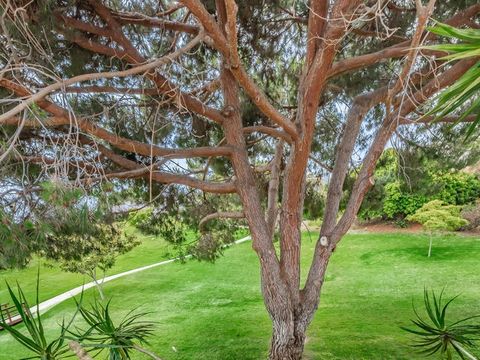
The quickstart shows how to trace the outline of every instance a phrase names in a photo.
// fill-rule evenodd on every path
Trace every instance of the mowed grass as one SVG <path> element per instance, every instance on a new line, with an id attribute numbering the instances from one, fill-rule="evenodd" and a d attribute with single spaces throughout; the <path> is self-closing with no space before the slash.
<path id="1" fill-rule="evenodd" d="M 320 307 L 309 330 L 305 354 L 306 359 L 424 359 L 424 356 L 415 354 L 409 344 L 410 336 L 398 327 L 408 324 L 412 314 L 412 301 L 421 306 L 424 286 L 441 290 L 445 285 L 447 295 L 462 294 L 451 307 L 452 319 L 480 312 L 480 241 L 479 237 L 447 236 L 435 238 L 432 258 L 427 258 L 428 237 L 420 234 L 351 234 L 344 239 L 332 257 L 322 295 Z M 119 279 L 105 285 L 106 294 L 112 297 L 112 311 L 118 319 L 135 307 L 151 312 L 149 319 L 157 322 L 156 332 L 148 347 L 165 359 L 261 359 L 267 356 L 271 325 L 260 295 L 258 262 L 249 242 L 226 249 L 224 256 L 214 264 L 192 261 L 171 264 Z M 43 317 L 49 335 L 58 332 L 57 323 L 74 312 L 73 301 L 68 301 L 47 312 Z M 0 333 L 0 359 L 18 359 L 28 354 L 5 333 Z M 311 260 L 316 234 L 304 234 L 302 255 L 304 276 Z M 147 254 L 136 254 L 144 259 L 130 259 L 145 266 L 149 259 Z M 49 275 L 42 274 L 42 290 L 49 282 Z M 95 292 L 91 289 L 86 295 L 86 302 Z M 134 359 L 147 359 L 137 355 Z"/>
<path id="2" fill-rule="evenodd" d="M 54 262 L 50 262 L 43 259 L 34 258 L 26 268 L 0 271 L 0 303 L 9 302 L 9 297 L 5 283 L 8 282 L 12 287 L 16 287 L 16 282 L 18 281 L 26 295 L 34 299 L 37 277 L 37 272 L 40 271 L 41 283 L 40 301 L 46 300 L 52 297 L 88 282 L 92 281 L 89 277 L 78 274 L 63 272 Z M 136 247 L 131 251 L 123 255 L 119 256 L 113 268 L 107 271 L 107 276 L 164 260 L 175 256 L 175 251 L 172 245 L 160 238 L 155 236 L 146 236 L 142 234 L 130 227 L 126 227 L 126 232 L 135 235 L 142 243 Z"/>

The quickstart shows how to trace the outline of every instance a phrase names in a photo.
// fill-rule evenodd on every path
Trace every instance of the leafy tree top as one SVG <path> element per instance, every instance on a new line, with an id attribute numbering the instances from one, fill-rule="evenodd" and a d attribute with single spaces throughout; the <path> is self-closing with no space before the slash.
<path id="1" fill-rule="evenodd" d="M 426 230 L 433 231 L 454 231 L 468 224 L 468 221 L 464 219 L 460 216 L 461 207 L 454 205 L 445 205 L 441 200 L 434 200 L 425 204 L 412 215 L 407 216 L 407 220 L 417 222 L 423 225 Z"/>

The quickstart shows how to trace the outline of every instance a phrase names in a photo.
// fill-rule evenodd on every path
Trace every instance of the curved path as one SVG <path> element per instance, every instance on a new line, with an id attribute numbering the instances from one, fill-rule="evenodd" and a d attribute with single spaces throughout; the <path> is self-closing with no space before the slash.
<path id="1" fill-rule="evenodd" d="M 93 281 L 88 283 L 70 290 L 54 297 L 41 303 L 37 306 L 30 308 L 30 313 L 36 313 L 38 308 L 39 313 L 44 313 L 53 307 L 57 305 L 82 293 L 82 292 L 95 286 L 95 284 Z M 102 284 L 123 277 L 153 268 L 171 263 L 180 259 L 178 258 L 168 260 L 164 261 L 141 267 L 124 272 L 109 276 L 104 278 Z M 247 236 L 234 242 L 234 244 L 239 244 L 250 240 L 251 236 Z"/>

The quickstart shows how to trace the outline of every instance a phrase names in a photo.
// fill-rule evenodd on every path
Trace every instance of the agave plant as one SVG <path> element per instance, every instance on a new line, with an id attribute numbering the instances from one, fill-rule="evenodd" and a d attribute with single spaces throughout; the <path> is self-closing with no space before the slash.
<path id="1" fill-rule="evenodd" d="M 96 356 L 103 350 L 107 350 L 109 355 L 109 360 L 120 360 L 131 359 L 130 355 L 132 350 L 140 351 L 154 359 L 161 359 L 156 355 L 143 347 L 139 344 L 147 344 L 147 338 L 153 334 L 154 323 L 142 320 L 140 319 L 149 313 L 136 313 L 134 308 L 116 325 L 110 313 L 110 300 L 105 306 L 95 298 L 89 309 L 79 305 L 78 310 L 88 326 L 87 330 L 77 329 L 76 333 L 70 332 L 75 340 L 81 341 L 83 348 L 89 348 L 94 351 L 97 350 Z"/>
<path id="2" fill-rule="evenodd" d="M 476 348 L 476 342 L 480 337 L 480 325 L 471 323 L 472 319 L 480 317 L 480 315 L 472 316 L 456 321 L 449 323 L 446 321 L 448 307 L 458 296 L 452 298 L 445 302 L 443 300 L 444 289 L 438 297 L 433 290 L 429 293 L 425 288 L 424 293 L 424 305 L 427 316 L 427 320 L 420 316 L 415 307 L 413 307 L 416 318 L 410 321 L 415 325 L 413 328 L 401 327 L 404 330 L 412 334 L 416 335 L 417 338 L 412 345 L 421 353 L 428 356 L 433 355 L 438 353 L 449 360 L 452 359 L 454 353 L 458 354 L 461 359 L 479 360 L 473 353 Z"/>
<path id="3" fill-rule="evenodd" d="M 61 326 L 60 334 L 54 339 L 50 341 L 47 340 L 40 315 L 39 308 L 39 279 L 37 275 L 36 299 L 37 307 L 35 316 L 29 312 L 30 306 L 24 293 L 17 282 L 18 294 L 17 296 L 7 282 L 8 291 L 11 299 L 27 331 L 26 335 L 7 323 L 6 319 L 2 318 L 0 321 L 0 326 L 11 334 L 15 340 L 27 349 L 35 354 L 25 359 L 57 360 L 67 357 L 69 350 L 65 341 L 65 335 L 72 323 L 75 316 L 67 323 L 63 320 Z"/>
<path id="4" fill-rule="evenodd" d="M 458 123 L 462 121 L 469 115 L 475 115 L 475 119 L 467 132 L 467 137 L 471 135 L 476 127 L 480 122 L 480 61 L 473 66 L 459 79 L 452 85 L 440 94 L 437 104 L 427 115 L 435 114 L 438 119 L 449 114 L 462 107 L 465 109 L 458 119 Z M 435 27 L 429 28 L 430 32 L 434 33 L 443 37 L 454 39 L 457 43 L 428 46 L 425 48 L 447 52 L 450 54 L 442 58 L 443 60 L 454 61 L 470 58 L 478 58 L 480 55 L 480 29 L 460 29 L 441 23 L 437 23 Z"/>

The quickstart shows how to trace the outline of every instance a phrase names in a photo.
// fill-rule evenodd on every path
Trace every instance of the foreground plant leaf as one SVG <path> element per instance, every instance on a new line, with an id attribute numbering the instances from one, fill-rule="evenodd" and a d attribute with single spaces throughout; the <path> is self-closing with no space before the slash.
<path id="1" fill-rule="evenodd" d="M 477 348 L 476 341 L 480 339 L 480 324 L 472 324 L 471 320 L 480 317 L 480 315 L 471 316 L 451 323 L 447 323 L 447 310 L 456 298 L 457 300 L 458 295 L 446 301 L 443 301 L 444 288 L 438 296 L 433 290 L 430 293 L 426 288 L 424 291 L 424 307 L 427 317 L 426 321 L 418 312 L 414 305 L 415 319 L 410 320 L 415 327 L 400 327 L 404 330 L 416 336 L 412 345 L 418 352 L 427 356 L 431 356 L 439 353 L 448 359 L 452 359 L 454 353 L 458 354 L 462 359 L 479 360 L 473 353 Z"/>

